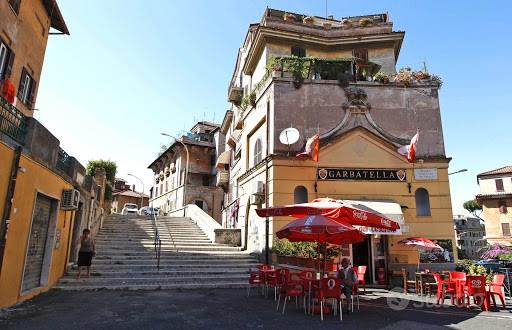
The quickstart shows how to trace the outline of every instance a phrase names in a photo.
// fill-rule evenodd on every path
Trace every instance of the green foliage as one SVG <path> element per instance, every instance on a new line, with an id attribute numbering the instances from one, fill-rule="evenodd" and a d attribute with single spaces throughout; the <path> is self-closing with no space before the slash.
<path id="1" fill-rule="evenodd" d="M 105 187 L 105 197 L 104 195 L 105 200 L 112 201 L 112 196 L 113 190 L 111 184 L 107 182 L 106 186 Z"/>
<path id="2" fill-rule="evenodd" d="M 87 174 L 93 176 L 96 168 L 104 168 L 106 172 L 106 178 L 108 182 L 112 185 L 114 185 L 115 178 L 117 170 L 117 166 L 115 162 L 110 160 L 106 160 L 101 159 L 97 160 L 89 160 L 86 167 Z"/>
<path id="3" fill-rule="evenodd" d="M 359 25 L 363 27 L 365 27 L 365 26 L 373 24 L 373 19 L 365 17 L 366 18 L 361 18 L 359 21 Z"/>
<path id="4" fill-rule="evenodd" d="M 286 239 L 275 239 L 273 245 L 273 250 L 277 255 L 286 256 L 296 256 L 315 259 L 319 257 L 318 250 L 320 250 L 320 258 L 324 259 L 324 253 L 327 259 L 331 259 L 337 257 L 340 251 L 339 247 L 335 246 L 327 246 L 323 243 L 318 249 L 318 243 L 314 242 L 291 242 Z"/>
<path id="5" fill-rule="evenodd" d="M 474 200 L 469 200 L 463 203 L 463 208 L 474 215 L 475 215 L 476 211 L 482 210 L 482 207 L 478 204 L 476 200 L 472 199 Z"/>
<path id="6" fill-rule="evenodd" d="M 374 81 L 380 82 L 386 84 L 390 82 L 390 77 L 386 74 L 382 72 L 378 72 L 374 77 Z"/>
<path id="7" fill-rule="evenodd" d="M 462 259 L 464 260 L 459 260 L 456 264 L 455 269 L 456 271 L 460 271 L 465 273 L 468 275 L 485 275 L 487 281 L 491 281 L 494 275 L 495 274 L 491 271 L 488 272 L 486 268 L 482 266 L 476 264 L 476 262 L 472 260 L 466 259 Z"/>
<path id="8" fill-rule="evenodd" d="M 500 260 L 512 262 L 512 253 L 500 253 L 502 254 L 498 254 L 497 257 Z"/>

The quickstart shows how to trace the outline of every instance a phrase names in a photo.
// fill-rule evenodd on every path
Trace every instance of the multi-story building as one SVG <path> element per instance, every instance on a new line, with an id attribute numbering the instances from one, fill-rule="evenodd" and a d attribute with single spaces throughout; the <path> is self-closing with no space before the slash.
<path id="1" fill-rule="evenodd" d="M 512 205 L 512 166 L 507 166 L 479 174 L 477 174 L 477 181 L 481 192 L 476 197 L 477 201 L 482 207 L 482 217 L 485 221 L 485 228 L 487 237 L 487 241 L 491 244 L 495 243 L 499 243 L 511 246 L 512 244 L 511 226 L 512 222 L 512 213 L 508 211 L 508 207 Z"/>
<path id="2" fill-rule="evenodd" d="M 220 140 L 219 125 L 208 122 L 199 122 L 192 127 L 189 133 L 173 143 L 147 167 L 154 172 L 154 179 L 153 186 L 150 190 L 150 205 L 159 208 L 161 214 L 167 214 L 183 208 L 186 204 L 195 204 L 213 218 L 220 221 L 223 198 L 222 189 L 217 187 L 215 183 L 216 173 L 217 146 L 225 142 Z"/>
<path id="3" fill-rule="evenodd" d="M 123 208 L 126 203 L 136 204 L 139 209 L 145 206 L 149 206 L 149 196 L 140 192 L 133 191 L 128 189 L 126 190 L 115 192 L 111 195 L 113 196 L 112 201 L 111 209 L 112 213 L 122 213 Z"/>
<path id="4" fill-rule="evenodd" d="M 396 243 L 405 237 L 420 236 L 436 239 L 449 252 L 439 256 L 422 256 L 421 262 L 439 261 L 442 267 L 450 266 L 456 258 L 449 185 L 447 172 L 450 159 L 445 153 L 438 94 L 440 80 L 423 70 L 414 73 L 404 68 L 393 82 L 405 32 L 393 31 L 393 25 L 386 14 L 348 17 L 343 20 L 298 15 L 267 8 L 260 22 L 250 25 L 243 43 L 239 50 L 228 92 L 228 99 L 232 104 L 221 125 L 221 132 L 226 135 L 226 146 L 217 163 L 224 169 L 218 172 L 218 185 L 225 189 L 224 227 L 241 229 L 244 247 L 253 252 L 260 252 L 272 244 L 273 234 L 289 221 L 290 217 L 259 218 L 255 212 L 256 208 L 310 201 L 317 197 L 357 200 L 401 222 L 401 231 L 393 234 L 366 228 L 367 238 L 365 242 L 344 247 L 343 253 L 357 265 L 366 264 L 369 268 L 370 280 L 375 280 L 378 268 L 398 269 L 405 264 L 414 265 L 418 262 L 418 252 Z M 319 162 L 295 157 L 303 148 L 306 140 L 316 134 L 320 136 Z M 408 144 L 419 128 L 419 134 L 415 162 L 409 163 L 396 149 Z M 300 138 L 289 141 L 284 130 L 289 128 Z"/>
<path id="5" fill-rule="evenodd" d="M 453 219 L 454 226 L 457 242 L 457 247 L 460 251 L 459 258 L 463 259 L 471 259 L 475 260 L 480 258 L 481 250 L 486 244 L 486 236 L 485 227 L 481 219 L 477 218 L 460 215 L 455 215 Z"/>
<path id="6" fill-rule="evenodd" d="M 99 169 L 90 176 L 79 162 L 60 148 L 60 141 L 32 116 L 49 34 L 70 34 L 55 0 L 38 0 L 26 1 L 6 0 L 0 2 L 0 84 L 14 86 L 14 95 L 0 96 L 0 297 L 0 307 L 11 305 L 30 298 L 50 288 L 61 277 L 69 263 L 74 261 L 78 252 L 78 239 L 83 229 L 88 227 L 93 234 L 101 227 L 106 181 L 105 169 Z"/>

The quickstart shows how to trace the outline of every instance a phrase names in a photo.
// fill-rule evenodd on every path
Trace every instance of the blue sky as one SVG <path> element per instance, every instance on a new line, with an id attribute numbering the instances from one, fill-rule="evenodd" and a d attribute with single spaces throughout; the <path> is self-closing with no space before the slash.
<path id="1" fill-rule="evenodd" d="M 62 148 L 85 164 L 90 159 L 103 158 L 115 160 L 119 168 L 118 176 L 130 179 L 126 174 L 133 173 L 145 180 L 147 193 L 152 175 L 146 168 L 158 152 L 160 145 L 169 142 L 160 132 L 176 134 L 191 127 L 196 120 L 221 120 L 227 107 L 226 95 L 238 48 L 242 42 L 249 24 L 260 20 L 266 6 L 311 15 L 325 16 L 325 0 L 218 0 L 172 0 L 129 0 L 58 0 L 72 36 L 50 36 L 38 96 L 36 117 L 60 139 Z M 338 18 L 345 16 L 389 12 L 395 30 L 406 30 L 398 66 L 420 68 L 425 60 L 430 72 L 440 75 L 444 81 L 440 96 L 446 154 L 453 159 L 450 164 L 451 171 L 467 168 L 468 172 L 450 176 L 454 214 L 463 212 L 461 202 L 473 198 L 478 189 L 475 175 L 481 172 L 512 164 L 511 105 L 505 97 L 511 89 L 510 61 L 512 52 L 510 40 L 512 30 L 509 18 L 512 7 L 509 1 L 414 1 L 406 0 L 354 1 L 328 0 L 328 13 Z"/>

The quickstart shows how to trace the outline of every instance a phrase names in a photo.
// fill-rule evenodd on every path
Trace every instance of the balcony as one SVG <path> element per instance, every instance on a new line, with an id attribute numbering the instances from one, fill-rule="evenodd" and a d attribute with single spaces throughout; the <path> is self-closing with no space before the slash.
<path id="1" fill-rule="evenodd" d="M 237 105 L 241 103 L 243 96 L 243 89 L 244 88 L 231 85 L 230 86 L 228 94 L 228 101 L 233 103 Z"/>
<path id="2" fill-rule="evenodd" d="M 23 144 L 25 139 L 27 123 L 26 116 L 19 110 L 11 104 L 4 98 L 0 96 L 0 132 L 7 135 L 18 143 Z"/>
<path id="3" fill-rule="evenodd" d="M 229 171 L 224 170 L 220 170 L 217 172 L 216 179 L 216 185 L 217 187 L 221 187 L 225 190 L 227 189 L 229 182 Z"/>

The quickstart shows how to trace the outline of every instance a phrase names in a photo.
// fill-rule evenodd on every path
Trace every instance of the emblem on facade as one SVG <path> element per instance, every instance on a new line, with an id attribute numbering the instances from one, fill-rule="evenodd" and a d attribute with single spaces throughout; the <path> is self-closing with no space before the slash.
<path id="1" fill-rule="evenodd" d="M 342 106 L 344 109 L 351 108 L 359 108 L 370 109 L 371 105 L 367 101 L 367 94 L 364 89 L 355 86 L 351 86 L 344 89 L 347 100 Z"/>
<path id="2" fill-rule="evenodd" d="M 328 171 L 325 169 L 320 169 L 318 172 L 319 178 L 323 180 L 326 179 L 327 175 L 328 175 Z"/>
<path id="3" fill-rule="evenodd" d="M 398 170 L 397 172 L 397 176 L 400 181 L 403 181 L 406 177 L 406 171 L 405 171 L 401 169 L 402 170 Z"/>

